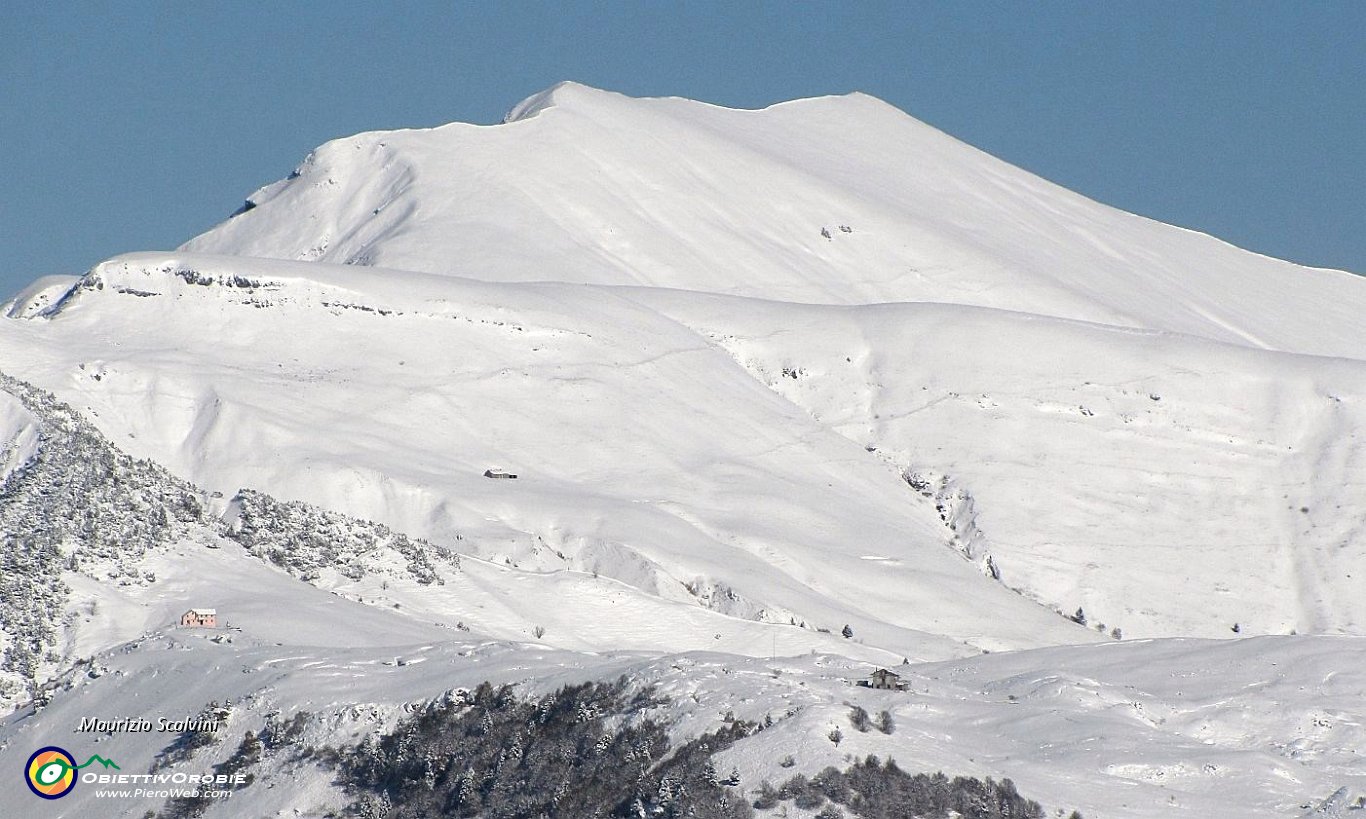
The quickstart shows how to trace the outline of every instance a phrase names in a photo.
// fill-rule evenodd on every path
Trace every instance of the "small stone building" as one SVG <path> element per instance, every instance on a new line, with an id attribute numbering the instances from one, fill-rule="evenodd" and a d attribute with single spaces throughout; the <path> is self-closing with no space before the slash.
<path id="1" fill-rule="evenodd" d="M 905 691 L 908 684 L 901 680 L 899 675 L 887 669 L 880 668 L 875 670 L 865 684 L 873 689 Z"/>
<path id="2" fill-rule="evenodd" d="M 179 622 L 179 626 L 188 627 L 217 628 L 217 617 L 215 609 L 193 608 L 182 615 Z"/>

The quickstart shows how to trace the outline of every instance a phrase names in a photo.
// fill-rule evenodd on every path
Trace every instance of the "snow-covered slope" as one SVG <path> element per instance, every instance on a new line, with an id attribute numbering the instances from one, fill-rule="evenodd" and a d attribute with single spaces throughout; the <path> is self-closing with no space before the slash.
<path id="1" fill-rule="evenodd" d="M 770 387 L 849 439 L 865 444 L 887 463 L 907 471 L 958 537 L 955 545 L 974 561 L 989 561 L 1006 584 L 1131 635 L 1326 632 L 1362 633 L 1366 624 L 1366 514 L 1366 366 L 1361 361 L 1267 352 L 1190 337 L 958 306 L 932 304 L 843 307 L 771 305 L 717 297 L 683 300 L 643 291 L 640 297 L 706 335 Z"/>
<path id="2" fill-rule="evenodd" d="M 659 599 L 587 574 L 526 572 L 469 559 L 442 565 L 440 584 L 424 584 L 379 565 L 346 577 L 353 560 L 302 584 L 282 571 L 304 559 L 298 552 L 278 556 L 278 567 L 214 530 L 210 518 L 179 527 L 180 539 L 138 553 L 92 552 L 85 543 L 67 542 L 68 564 L 63 668 L 30 704 L 0 721 L 0 764 L 14 771 L 37 748 L 55 744 L 85 760 L 97 754 L 128 776 L 198 774 L 238 758 L 249 731 L 268 738 L 259 761 L 247 764 L 254 781 L 189 813 L 166 795 L 182 790 L 175 780 L 137 791 L 82 781 L 68 798 L 42 806 L 23 788 L 0 791 L 0 816 L 142 816 L 159 809 L 178 816 L 322 815 L 349 802 L 317 748 L 360 742 L 452 691 L 488 680 L 515 683 L 523 694 L 546 693 L 565 683 L 625 676 L 636 691 L 652 687 L 653 715 L 682 740 L 742 719 L 772 725 L 725 750 L 715 761 L 746 800 L 758 797 L 762 785 L 874 755 L 906 770 L 1013 779 L 1023 792 L 1061 810 L 1078 806 L 1089 816 L 1265 817 L 1300 814 L 1326 804 L 1348 810 L 1366 790 L 1361 760 L 1362 638 L 1291 637 L 1228 641 L 1158 640 L 1043 649 L 897 666 L 908 692 L 875 691 L 851 685 L 888 655 L 832 635 L 746 620 Z M 153 465 L 114 458 L 70 411 L 22 384 L 7 383 L 10 414 L 44 430 L 43 442 L 62 451 L 34 463 L 27 480 L 39 483 L 29 495 L 7 495 L 4 502 L 25 504 L 73 480 L 80 463 L 100 464 L 73 499 L 79 516 L 97 514 L 110 532 L 138 523 L 137 508 L 120 497 L 178 501 L 175 481 Z M 88 719 L 179 720 L 208 711 L 224 715 L 207 740 L 186 745 L 182 732 L 81 730 Z M 236 526 L 285 527 L 300 544 L 311 534 L 276 508 L 248 525 L 247 499 L 237 500 Z M 223 629 L 176 629 L 167 624 L 189 605 L 216 607 Z M 850 713 L 855 706 L 877 715 L 880 728 L 860 730 Z M 319 527 L 344 552 L 335 521 Z"/>
<path id="3" fill-rule="evenodd" d="M 31 461 L 37 451 L 39 434 L 37 421 L 23 406 L 18 400 L 6 393 L 0 392 L 0 490 L 4 487 L 12 475 Z"/>
<path id="4" fill-rule="evenodd" d="M 88 407 L 105 433 L 129 449 L 225 495 L 248 486 L 379 521 L 486 558 L 527 568 L 598 572 L 657 596 L 759 620 L 838 630 L 847 622 L 861 638 L 902 653 L 924 652 L 924 632 L 996 650 L 1090 638 L 1058 615 L 1082 610 L 1094 630 L 1139 636 L 1360 632 L 1366 616 L 1359 586 L 1366 536 L 1357 499 L 1366 480 L 1366 365 L 1354 360 L 1276 353 L 1196 338 L 956 305 L 805 306 L 647 288 L 482 283 L 450 277 L 310 263 L 151 253 L 102 264 L 48 319 L 0 324 L 15 357 L 0 351 L 0 365 Z M 517 481 L 489 481 L 481 473 L 493 465 L 520 473 Z"/>
<path id="5" fill-rule="evenodd" d="M 189 251 L 380 266 L 493 280 L 628 283 L 820 303 L 928 301 L 975 305 L 1184 333 L 1273 349 L 1352 357 L 1366 357 L 1366 282 L 1347 273 L 1308 269 L 1236 249 L 1211 237 L 1161 224 L 1097 204 L 977 151 L 873 98 L 860 94 L 783 103 L 760 111 L 737 111 L 679 99 L 633 99 L 567 82 L 516 106 L 505 125 L 481 127 L 456 123 L 435 129 L 374 132 L 329 142 L 310 155 L 293 175 L 250 196 L 250 209 L 183 246 Z"/>
<path id="6" fill-rule="evenodd" d="M 932 503 L 911 490 L 899 473 L 756 381 L 728 355 L 682 324 L 613 291 L 572 285 L 504 285 L 349 267 L 177 254 L 128 257 L 101 265 L 49 321 L 8 323 L 0 331 L 23 356 L 0 355 L 0 366 L 58 391 L 83 408 L 116 443 L 226 496 L 246 486 L 375 520 L 475 555 L 528 569 L 597 572 L 657 596 L 756 620 L 839 632 L 848 623 L 859 638 L 906 656 L 949 656 L 971 646 L 996 649 L 1098 639 L 1096 635 L 1009 591 L 953 550 Z M 512 469 L 518 480 L 489 480 L 481 474 L 493 465 Z"/>
<path id="7" fill-rule="evenodd" d="M 1238 819 L 1308 816 L 1327 802 L 1345 811 L 1366 793 L 1359 708 L 1366 654 L 1361 638 L 1294 637 L 1225 642 L 1170 640 L 996 654 L 950 663 L 902 667 L 910 692 L 881 692 L 852 686 L 869 668 L 837 656 L 815 655 L 758 660 L 705 652 L 656 657 L 616 652 L 596 655 L 462 639 L 434 639 L 398 615 L 358 615 L 353 604 L 335 598 L 301 609 L 282 638 L 268 613 L 243 618 L 226 641 L 185 630 L 159 630 L 93 658 L 60 683 L 47 707 L 0 719 L 0 765 L 13 772 L 38 747 L 55 743 L 83 760 L 93 753 L 118 762 L 123 773 L 146 774 L 178 734 L 81 733 L 74 729 L 84 717 L 103 714 L 151 721 L 195 715 L 213 701 L 230 713 L 213 740 L 163 773 L 207 772 L 233 754 L 245 733 L 306 714 L 300 745 L 317 748 L 360 742 L 433 699 L 489 679 L 514 683 L 524 693 L 545 693 L 567 683 L 625 676 L 668 700 L 656 710 L 678 736 L 694 736 L 734 718 L 774 722 L 771 728 L 737 743 L 717 758 L 716 769 L 738 773 L 738 791 L 753 800 L 763 786 L 871 754 L 910 770 L 1013 779 L 1022 792 L 1045 803 L 1050 817 L 1077 808 L 1087 817 Z M 209 800 L 204 817 L 321 816 L 346 804 L 333 770 L 287 746 L 269 750 L 250 771 L 257 780 L 225 800 Z M 42 807 L 22 787 L 0 790 L 0 815 L 139 817 L 165 806 L 165 795 L 97 798 L 98 784 L 82 782 L 69 797 Z M 849 720 L 852 706 L 892 716 L 892 732 L 858 731 Z M 349 646 L 336 646 L 334 621 L 354 622 L 358 638 Z M 811 816 L 789 803 L 786 816 Z M 834 727 L 842 730 L 838 747 L 828 737 Z"/>
<path id="8" fill-rule="evenodd" d="M 722 651 L 754 655 L 838 650 L 869 662 L 894 663 L 905 657 L 960 656 L 969 650 L 941 637 L 883 628 L 882 635 L 896 651 L 846 640 L 840 634 L 716 610 L 681 592 L 675 600 L 585 571 L 533 571 L 485 561 L 396 533 L 382 525 L 248 491 L 228 497 L 199 490 L 148 461 L 132 459 L 117 450 L 72 409 L 39 390 L 0 373 L 0 394 L 10 415 L 26 420 L 13 441 L 29 452 L 22 471 L 0 485 L 0 712 L 34 695 L 46 678 L 77 660 L 171 623 L 189 607 L 214 607 L 235 624 L 249 623 L 261 639 L 285 639 L 304 613 L 338 608 L 331 598 L 353 601 L 345 628 L 323 638 L 325 646 L 369 644 L 364 628 L 375 607 L 405 615 L 412 639 L 476 636 L 585 650 Z M 456 547 L 478 552 L 480 542 L 457 538 Z M 299 590 L 299 580 L 318 589 Z"/>

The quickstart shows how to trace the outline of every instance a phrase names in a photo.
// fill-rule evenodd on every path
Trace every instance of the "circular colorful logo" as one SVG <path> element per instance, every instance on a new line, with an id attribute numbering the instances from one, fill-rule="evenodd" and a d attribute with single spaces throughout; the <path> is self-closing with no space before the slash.
<path id="1" fill-rule="evenodd" d="M 74 787 L 77 781 L 76 764 L 73 757 L 64 749 L 52 746 L 39 749 L 30 756 L 26 766 L 26 779 L 29 789 L 35 794 L 46 799 L 58 799 L 68 794 Z"/>

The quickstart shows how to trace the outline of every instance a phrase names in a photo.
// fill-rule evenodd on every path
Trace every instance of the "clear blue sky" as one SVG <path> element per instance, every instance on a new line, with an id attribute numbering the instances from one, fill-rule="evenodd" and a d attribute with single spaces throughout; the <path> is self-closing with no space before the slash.
<path id="1" fill-rule="evenodd" d="M 171 248 L 227 217 L 253 189 L 287 174 L 310 149 L 331 138 L 366 130 L 467 121 L 492 124 L 519 99 L 565 78 L 633 95 L 680 95 L 734 107 L 756 107 L 796 97 L 860 90 L 873 94 L 973 145 L 1100 201 L 1206 232 L 1269 255 L 1366 273 L 1366 2 L 799 3 L 663 2 L 466 4 L 405 2 L 154 3 L 126 0 L 105 3 L 9 2 L 0 11 L 0 293 L 6 296 L 40 274 L 79 272 L 120 251 Z"/>

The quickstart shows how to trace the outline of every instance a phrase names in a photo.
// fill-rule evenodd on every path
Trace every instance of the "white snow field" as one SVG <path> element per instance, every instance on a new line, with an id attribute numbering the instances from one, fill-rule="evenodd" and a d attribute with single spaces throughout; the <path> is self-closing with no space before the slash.
<path id="1" fill-rule="evenodd" d="M 256 207 L 184 245 L 186 251 L 369 265 L 493 280 L 632 284 L 830 304 L 921 301 L 967 304 L 1176 332 L 1274 349 L 1357 358 L 1366 350 L 1366 285 L 1346 272 L 1308 269 L 1234 248 L 1211 237 L 1105 207 L 1003 163 L 865 94 L 793 101 L 758 111 L 738 111 L 681 99 L 635 99 L 566 82 L 515 106 L 502 126 L 452 124 L 435 129 L 374 132 L 329 142 L 305 159 L 292 178 L 268 185 L 248 198 Z"/>
<path id="2" fill-rule="evenodd" d="M 50 701 L 0 721 L 0 770 L 15 770 L 41 745 L 69 743 L 146 769 L 163 744 L 135 735 L 74 734 L 81 716 L 193 715 L 210 700 L 235 703 L 228 739 L 193 759 L 206 768 L 273 713 L 320 713 L 309 738 L 317 745 L 354 741 L 448 690 L 490 679 L 534 692 L 624 673 L 675 698 L 665 710 L 679 737 L 716 728 L 725 713 L 779 723 L 724 752 L 746 790 L 873 752 L 909 770 L 1012 779 L 1028 798 L 1093 817 L 1346 815 L 1365 790 L 1366 581 L 1366 279 L 1257 256 L 1206 236 L 1104 207 L 992 158 L 866 95 L 804 100 L 743 112 L 680 99 L 633 99 L 568 83 L 516 105 L 504 124 L 368 133 L 324 144 L 290 177 L 253 193 L 244 211 L 172 253 L 134 253 L 102 262 L 81 279 L 47 277 L 0 308 L 0 371 L 55 393 L 117 446 L 195 483 L 227 520 L 243 487 L 371 520 L 460 553 L 459 569 L 426 586 L 396 571 L 353 580 L 338 568 L 301 582 L 206 529 L 140 562 L 156 582 L 121 586 L 68 570 L 71 592 Z M 321 815 L 346 803 L 326 770 L 285 761 L 206 816 Z M 82 788 L 38 812 L 25 789 L 0 790 L 0 816 L 141 816 L 160 800 L 100 801 Z M 0 482 L 36 455 L 39 424 L 17 399 L 0 390 Z M 168 627 L 189 606 L 215 606 L 232 626 L 218 636 Z M 849 702 L 895 714 L 896 733 L 857 733 L 848 724 Z M 852 687 L 875 666 L 896 667 L 911 683 L 905 694 Z"/>
<path id="3" fill-rule="evenodd" d="M 17 771 L 31 750 L 50 744 L 115 760 L 127 772 L 144 773 L 175 734 L 81 733 L 75 730 L 84 717 L 177 718 L 197 713 L 210 701 L 233 705 L 218 742 L 177 770 L 203 771 L 229 755 L 247 729 L 258 730 L 270 714 L 318 714 L 304 741 L 311 745 L 356 742 L 442 692 L 494 678 L 535 694 L 572 682 L 625 675 L 672 698 L 659 712 L 681 737 L 715 728 L 730 712 L 742 719 L 773 718 L 777 724 L 725 751 L 717 768 L 739 770 L 742 790 L 869 754 L 895 759 L 905 769 L 1012 778 L 1020 789 L 1046 806 L 1123 819 L 1175 816 L 1245 819 L 1313 815 L 1328 800 L 1349 804 L 1366 791 L 1360 699 L 1366 688 L 1366 640 L 1359 637 L 1267 637 L 1230 641 L 1167 639 L 1031 650 L 901 667 L 909 692 L 883 692 L 851 686 L 869 667 L 842 656 L 822 653 L 764 659 L 705 651 L 660 656 L 656 651 L 586 653 L 451 634 L 385 609 L 370 608 L 282 579 L 272 583 L 260 562 L 202 552 L 186 568 L 251 577 L 258 594 L 225 593 L 222 606 L 238 610 L 224 643 L 209 639 L 209 632 L 156 628 L 73 669 L 40 713 L 24 709 L 0 722 L 0 766 Z M 320 816 L 347 803 L 325 768 L 281 754 L 258 766 L 258 782 L 208 809 L 207 817 Z M 164 798 L 96 798 L 98 786 L 82 783 L 68 798 L 36 808 L 29 793 L 12 787 L 0 793 L 4 816 L 140 817 Z M 894 715 L 894 733 L 856 732 L 847 718 L 853 704 Z M 281 629 L 277 610 L 294 602 L 288 629 Z M 835 726 L 845 735 L 838 748 L 826 736 Z M 347 623 L 346 644 L 341 646 L 336 623 Z M 277 612 L 258 605 L 272 599 Z"/>
<path id="4" fill-rule="evenodd" d="M 20 402 L 5 392 L 0 391 L 0 490 L 2 490 L 15 472 L 23 468 L 37 454 L 39 442 L 39 423 Z"/>

